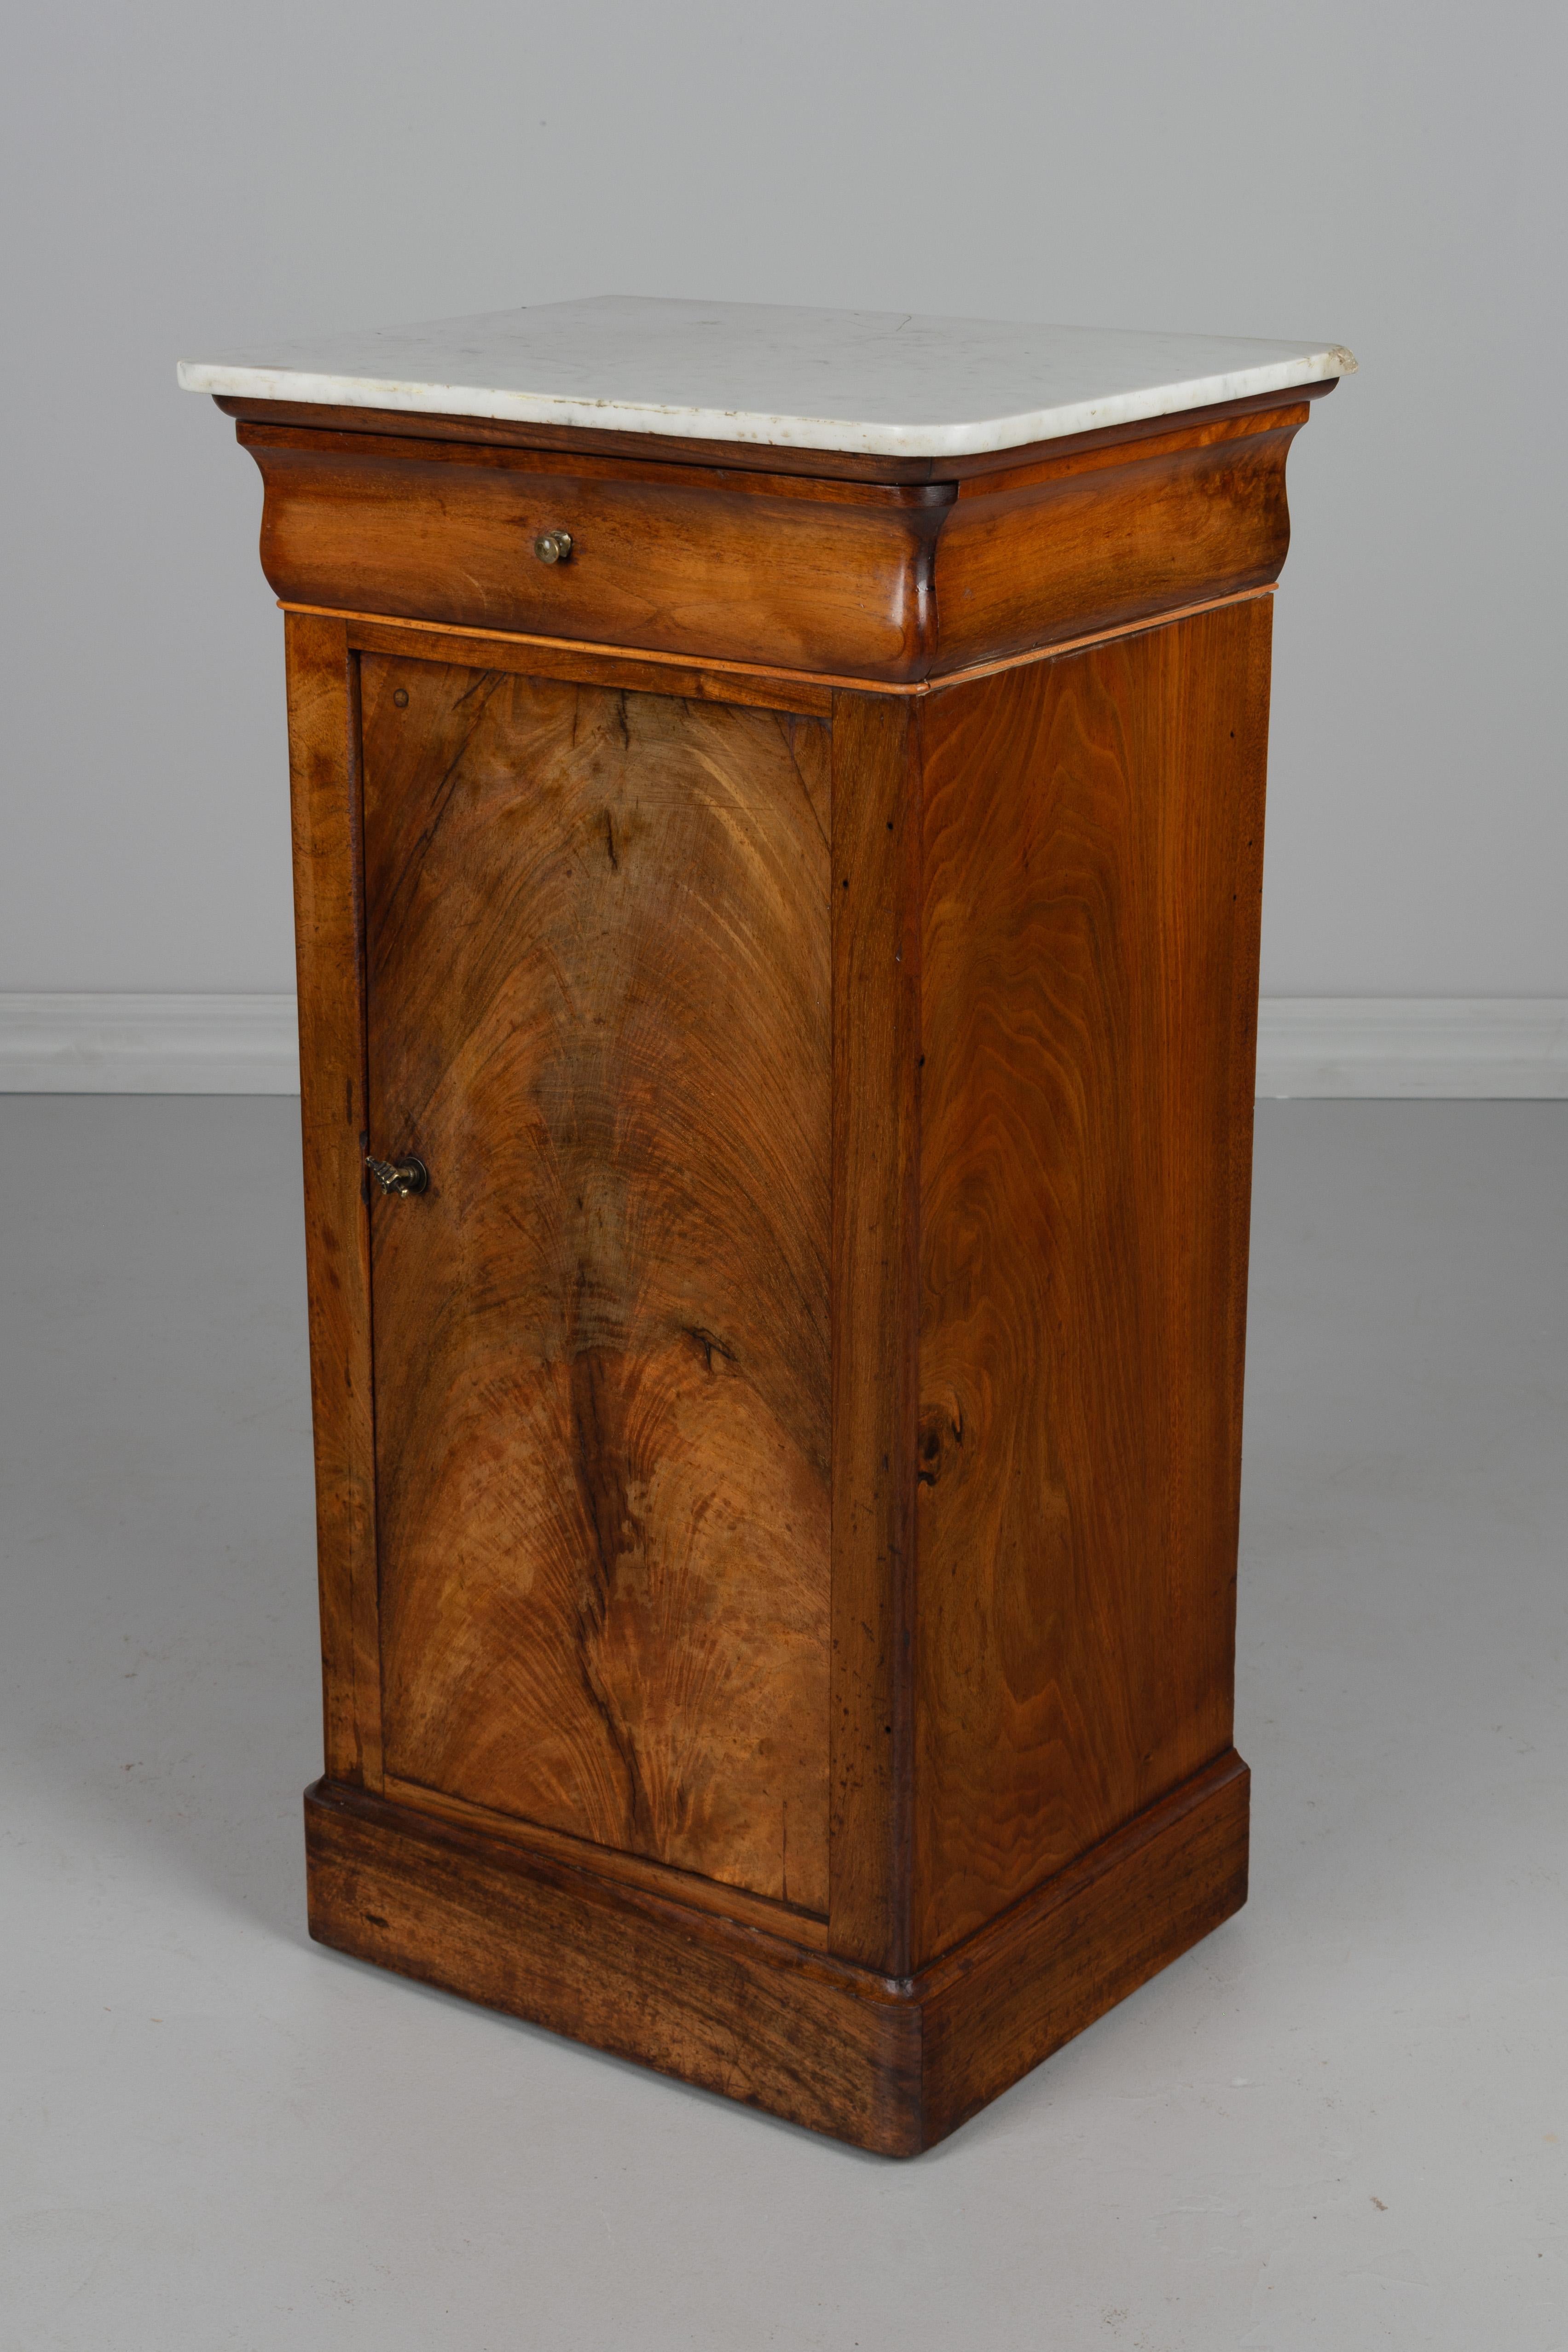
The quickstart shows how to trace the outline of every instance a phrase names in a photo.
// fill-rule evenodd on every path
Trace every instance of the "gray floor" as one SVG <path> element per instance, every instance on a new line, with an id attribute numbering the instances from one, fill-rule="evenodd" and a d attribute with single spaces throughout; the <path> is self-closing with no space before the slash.
<path id="1" fill-rule="evenodd" d="M 89 2352 L 437 2352 L 1068 2351 L 1262 2352 L 1395 2347 L 1543 2352 L 1568 2346 L 1568 1105 L 1291 1103 L 1260 1109 L 1243 1552 L 1239 1741 L 1256 1770 L 1253 1899 L 1243 1915 L 927 2158 L 902 2168 L 872 2159 L 319 1951 L 303 1930 L 298 1791 L 318 1769 L 308 1450 L 294 1105 L 282 1101 L 16 1098 L 0 1101 L 4 1475 L 0 1852 L 0 2345 Z"/>

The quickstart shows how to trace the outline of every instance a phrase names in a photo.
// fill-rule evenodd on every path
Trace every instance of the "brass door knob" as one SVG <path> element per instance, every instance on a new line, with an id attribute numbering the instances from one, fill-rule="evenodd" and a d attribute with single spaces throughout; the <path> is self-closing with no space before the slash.
<path id="1" fill-rule="evenodd" d="M 570 555 L 573 544 L 571 533 L 561 530 L 552 530 L 541 533 L 534 540 L 534 552 L 541 562 L 551 565 L 567 561 Z"/>
<path id="2" fill-rule="evenodd" d="M 424 1163 L 417 1157 L 411 1156 L 390 1163 L 367 1153 L 364 1163 L 386 1196 L 407 1197 L 423 1193 L 428 1189 L 429 1178 Z"/>

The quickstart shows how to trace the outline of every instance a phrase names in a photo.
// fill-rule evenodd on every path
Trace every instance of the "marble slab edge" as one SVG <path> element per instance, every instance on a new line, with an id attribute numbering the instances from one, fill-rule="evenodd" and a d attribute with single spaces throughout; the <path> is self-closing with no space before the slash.
<path id="1" fill-rule="evenodd" d="M 942 424 L 871 422 L 580 398 L 448 383 L 214 362 L 179 362 L 177 373 L 182 389 L 215 395 L 469 417 L 490 420 L 880 457 L 952 457 L 977 456 L 1328 381 L 1354 372 L 1357 363 L 1348 349 L 1333 345 L 1298 357 L 990 419 Z"/>

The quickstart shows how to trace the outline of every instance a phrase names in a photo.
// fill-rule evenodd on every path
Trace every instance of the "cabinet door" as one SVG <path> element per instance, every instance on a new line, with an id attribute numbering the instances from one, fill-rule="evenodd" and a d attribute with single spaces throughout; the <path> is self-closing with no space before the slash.
<path id="1" fill-rule="evenodd" d="M 823 1912 L 827 1898 L 830 1335 L 831 1009 L 828 729 L 821 720 L 370 655 L 361 666 L 371 1150 L 420 1156 L 431 1175 L 423 1196 L 373 1202 L 372 1286 L 383 1738 L 389 1786 L 428 1790 Z"/>

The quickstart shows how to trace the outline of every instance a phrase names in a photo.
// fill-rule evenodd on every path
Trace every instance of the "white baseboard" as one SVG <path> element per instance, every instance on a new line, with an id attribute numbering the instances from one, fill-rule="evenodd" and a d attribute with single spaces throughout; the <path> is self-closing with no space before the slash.
<path id="1" fill-rule="evenodd" d="M 1264 997 L 1260 1007 L 1257 1090 L 1259 1097 L 1504 1098 L 1568 1098 L 1568 998 L 1439 998 Z"/>
<path id="2" fill-rule="evenodd" d="M 1568 1098 L 1568 998 L 1264 998 L 1260 1008 L 1257 1092 L 1261 1097 Z M 240 1094 L 293 1094 L 298 1086 L 295 1001 L 291 994 L 107 994 L 0 992 L 0 1092 Z"/>
<path id="3" fill-rule="evenodd" d="M 177 1094 L 298 1094 L 299 1082 L 296 1005 L 293 993 L 0 993 L 0 1092 Z"/>

